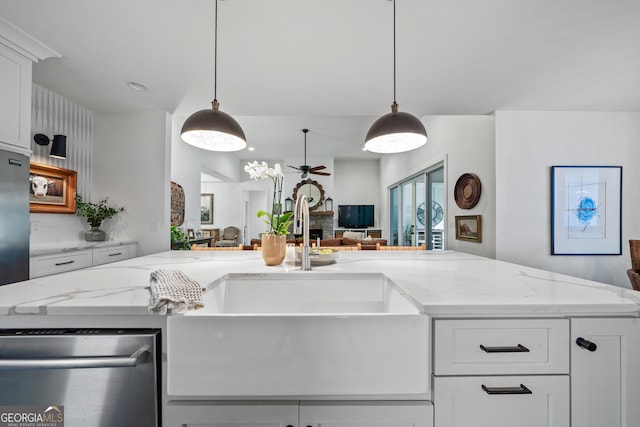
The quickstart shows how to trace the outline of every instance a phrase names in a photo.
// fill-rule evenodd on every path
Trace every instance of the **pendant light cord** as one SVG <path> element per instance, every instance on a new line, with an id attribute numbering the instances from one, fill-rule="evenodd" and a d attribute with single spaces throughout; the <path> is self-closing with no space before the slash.
<path id="1" fill-rule="evenodd" d="M 396 104 L 396 2 L 397 1 L 393 0 L 393 96 L 394 104 Z"/>
<path id="2" fill-rule="evenodd" d="M 215 6 L 214 19 L 215 23 L 214 36 L 214 101 L 218 102 L 217 101 L 217 44 L 218 22 L 218 0 L 215 0 Z M 394 5 L 396 1 L 394 0 Z"/>

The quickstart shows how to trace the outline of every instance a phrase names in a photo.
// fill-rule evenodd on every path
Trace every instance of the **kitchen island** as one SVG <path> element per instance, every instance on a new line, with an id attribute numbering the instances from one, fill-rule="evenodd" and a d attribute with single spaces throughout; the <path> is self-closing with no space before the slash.
<path id="1" fill-rule="evenodd" d="M 640 425 L 640 408 L 632 403 L 640 397 L 640 367 L 633 362 L 640 349 L 640 293 L 563 275 L 451 251 L 360 251 L 341 252 L 337 263 L 302 272 L 290 262 L 277 267 L 266 267 L 257 251 L 215 252 L 171 251 L 0 287 L 0 328 L 116 327 L 152 327 L 167 333 L 167 317 L 149 313 L 149 274 L 158 269 L 178 269 L 206 287 L 225 276 L 236 273 L 301 275 L 359 273 L 382 273 L 409 296 L 428 321 L 431 347 L 426 361 L 431 389 L 425 391 L 423 400 L 394 400 L 392 396 L 353 401 L 349 395 L 308 399 L 278 396 L 244 401 L 235 397 L 232 403 L 198 397 L 169 395 L 163 380 L 164 425 L 221 424 L 245 414 L 244 425 L 313 425 L 330 420 L 347 425 L 386 419 L 389 426 L 412 422 L 417 426 L 466 426 L 475 418 L 474 425 L 513 425 L 514 416 L 526 413 L 524 425 L 538 426 L 550 423 L 557 426 Z M 579 338 L 584 342 L 597 344 L 597 351 L 576 343 Z M 163 338 L 163 352 L 172 356 Z M 163 379 L 168 374 L 163 365 Z M 336 421 L 335 414 L 344 414 Z"/>

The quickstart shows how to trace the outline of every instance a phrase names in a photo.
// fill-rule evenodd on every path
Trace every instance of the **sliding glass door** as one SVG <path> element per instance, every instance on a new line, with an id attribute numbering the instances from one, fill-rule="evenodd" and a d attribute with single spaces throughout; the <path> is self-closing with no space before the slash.
<path id="1" fill-rule="evenodd" d="M 443 165 L 439 164 L 432 168 L 428 169 L 410 177 L 389 188 L 390 206 L 390 245 L 405 246 L 418 246 L 424 244 L 427 249 L 444 249 L 444 242 L 444 169 Z"/>

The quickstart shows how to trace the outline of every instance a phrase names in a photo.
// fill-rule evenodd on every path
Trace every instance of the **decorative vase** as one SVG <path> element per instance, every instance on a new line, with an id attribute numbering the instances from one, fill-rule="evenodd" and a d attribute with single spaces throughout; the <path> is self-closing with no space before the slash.
<path id="1" fill-rule="evenodd" d="M 266 233 L 261 236 L 261 250 L 263 259 L 266 265 L 271 266 L 281 265 L 284 260 L 286 255 L 286 236 L 284 235 L 268 234 Z"/>
<path id="2" fill-rule="evenodd" d="M 84 233 L 85 241 L 91 242 L 104 241 L 106 236 L 105 232 L 101 230 L 100 231 L 98 227 L 91 227 L 90 231 L 85 231 Z"/>

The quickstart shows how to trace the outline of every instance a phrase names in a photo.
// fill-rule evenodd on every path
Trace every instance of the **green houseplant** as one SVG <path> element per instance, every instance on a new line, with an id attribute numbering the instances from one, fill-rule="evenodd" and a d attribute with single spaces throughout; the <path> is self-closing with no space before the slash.
<path id="1" fill-rule="evenodd" d="M 85 232 L 85 241 L 101 241 L 105 240 L 105 232 L 99 229 L 99 228 L 103 221 L 114 216 L 119 213 L 126 210 L 122 207 L 118 208 L 109 206 L 107 205 L 108 197 L 102 198 L 97 203 L 87 202 L 83 202 L 81 195 L 76 195 L 76 216 L 85 217 L 91 228 L 91 230 Z"/>
<path id="2" fill-rule="evenodd" d="M 191 249 L 188 241 L 188 237 L 184 230 L 175 225 L 170 226 L 171 236 L 171 243 L 172 249 L 174 248 L 184 250 L 189 250 Z"/>

